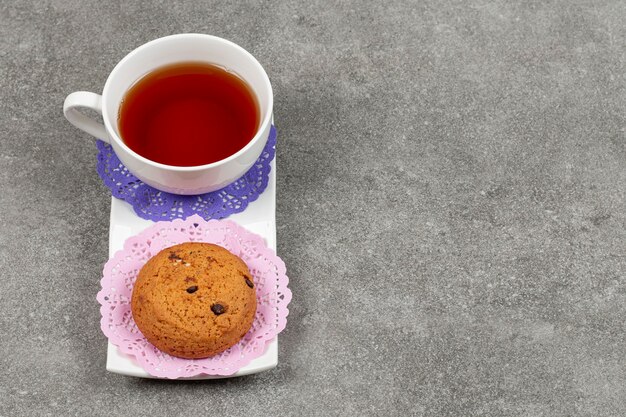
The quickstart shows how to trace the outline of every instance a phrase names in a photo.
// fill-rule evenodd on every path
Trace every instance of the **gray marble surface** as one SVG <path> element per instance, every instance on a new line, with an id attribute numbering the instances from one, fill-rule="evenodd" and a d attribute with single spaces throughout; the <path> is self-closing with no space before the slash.
<path id="1" fill-rule="evenodd" d="M 26 2 L 1 1 L 0 5 L 0 416 L 41 415 L 229 415 L 618 416 L 626 414 L 626 84 L 625 80 L 626 4 L 622 1 L 399 1 L 213 2 L 41 0 Z M 65 121 L 61 109 L 65 95 L 76 90 L 100 91 L 113 65 L 136 46 L 157 37 L 180 32 L 203 32 L 229 38 L 252 52 L 266 68 L 275 89 L 275 115 L 278 128 L 278 251 L 287 264 L 294 296 L 288 326 L 280 338 L 279 367 L 263 374 L 216 382 L 169 382 L 135 379 L 105 372 L 106 340 L 100 330 L 96 295 L 107 250 L 110 195 L 95 172 L 95 147 L 91 139 Z"/>

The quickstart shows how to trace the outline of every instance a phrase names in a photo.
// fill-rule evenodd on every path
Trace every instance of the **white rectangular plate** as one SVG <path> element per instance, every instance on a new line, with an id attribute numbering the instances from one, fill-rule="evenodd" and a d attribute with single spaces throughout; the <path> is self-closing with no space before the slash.
<path id="1" fill-rule="evenodd" d="M 231 216 L 229 218 L 251 231 L 263 237 L 270 248 L 276 250 L 275 198 L 276 194 L 276 167 L 275 158 L 271 163 L 271 170 L 267 188 L 257 200 L 249 204 L 245 211 Z M 111 207 L 109 242 L 109 257 L 113 256 L 115 252 L 122 249 L 126 239 L 139 233 L 154 222 L 137 217 L 132 207 L 127 203 L 112 196 Z M 120 352 L 116 346 L 108 342 L 106 369 L 111 372 L 132 376 L 148 378 L 153 378 L 137 364 L 133 357 Z M 278 342 L 276 336 L 267 346 L 265 353 L 234 374 L 226 377 L 239 376 L 261 372 L 276 367 L 278 360 Z M 202 375 L 190 379 L 207 379 L 224 378 L 224 376 Z"/>

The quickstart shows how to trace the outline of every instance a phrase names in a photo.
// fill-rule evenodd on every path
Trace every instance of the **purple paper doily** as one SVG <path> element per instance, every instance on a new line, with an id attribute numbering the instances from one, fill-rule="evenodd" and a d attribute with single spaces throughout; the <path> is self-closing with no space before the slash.
<path id="1" fill-rule="evenodd" d="M 260 156 L 250 170 L 239 179 L 219 190 L 204 194 L 189 196 L 172 194 L 158 190 L 146 184 L 133 175 L 120 161 L 110 145 L 101 140 L 97 140 L 98 156 L 97 171 L 104 183 L 111 191 L 113 196 L 129 203 L 139 217 L 155 221 L 183 219 L 195 214 L 199 215 L 206 220 L 215 219 L 222 219 L 245 210 L 249 204 L 257 199 L 267 187 L 271 168 L 270 164 L 275 155 L 276 129 L 272 125 L 267 143 Z"/>

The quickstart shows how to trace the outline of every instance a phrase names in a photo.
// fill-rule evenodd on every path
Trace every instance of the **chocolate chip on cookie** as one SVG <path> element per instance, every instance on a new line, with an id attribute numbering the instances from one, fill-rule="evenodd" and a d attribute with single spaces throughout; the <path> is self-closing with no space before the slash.
<path id="1" fill-rule="evenodd" d="M 214 303 L 211 307 L 212 312 L 216 315 L 220 315 L 224 313 L 225 311 L 225 307 L 218 303 L 215 304 Z"/>

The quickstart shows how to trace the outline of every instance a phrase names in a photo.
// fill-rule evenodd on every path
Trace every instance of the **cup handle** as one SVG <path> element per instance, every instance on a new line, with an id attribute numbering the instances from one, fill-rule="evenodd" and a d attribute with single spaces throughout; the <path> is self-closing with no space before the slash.
<path id="1" fill-rule="evenodd" d="M 103 124 L 81 113 L 78 108 L 88 108 L 102 114 L 102 96 L 91 92 L 79 91 L 68 95 L 64 101 L 63 110 L 65 116 L 68 121 L 78 128 L 105 142 L 110 143 L 109 136 Z"/>

